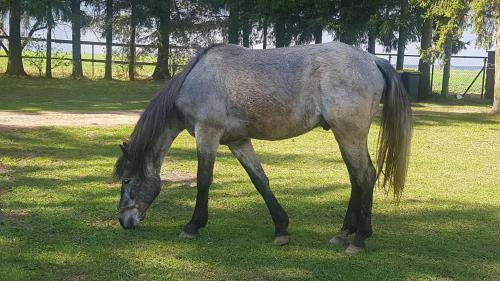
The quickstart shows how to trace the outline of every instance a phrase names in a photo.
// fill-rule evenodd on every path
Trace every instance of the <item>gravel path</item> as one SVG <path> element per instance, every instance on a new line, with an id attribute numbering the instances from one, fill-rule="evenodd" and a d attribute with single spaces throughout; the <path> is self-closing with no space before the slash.
<path id="1" fill-rule="evenodd" d="M 96 126 L 101 127 L 121 125 L 132 125 L 136 123 L 140 115 L 140 112 L 120 111 L 106 112 L 84 113 L 57 112 L 51 111 L 27 112 L 11 111 L 0 111 L 0 126 L 5 127 L 20 127 L 24 128 L 35 127 L 57 126 L 61 127 L 68 126 L 82 126 L 89 127 Z"/>

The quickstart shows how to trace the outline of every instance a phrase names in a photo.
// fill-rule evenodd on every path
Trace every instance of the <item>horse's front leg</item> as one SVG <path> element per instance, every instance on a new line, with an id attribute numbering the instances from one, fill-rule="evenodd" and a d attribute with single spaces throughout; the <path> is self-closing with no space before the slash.
<path id="1" fill-rule="evenodd" d="M 208 219 L 208 197 L 209 189 L 213 179 L 213 171 L 216 154 L 220 139 L 221 133 L 219 130 L 208 127 L 197 127 L 195 131 L 197 150 L 198 165 L 197 178 L 197 193 L 195 209 L 191 220 L 183 229 L 180 235 L 180 238 L 191 239 L 195 238 L 199 229 L 206 226 Z"/>

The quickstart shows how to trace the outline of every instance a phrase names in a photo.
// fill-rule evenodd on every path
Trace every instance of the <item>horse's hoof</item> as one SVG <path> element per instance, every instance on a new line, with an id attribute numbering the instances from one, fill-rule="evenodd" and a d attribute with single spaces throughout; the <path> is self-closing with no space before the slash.
<path id="1" fill-rule="evenodd" d="M 352 244 L 349 244 L 349 245 L 345 251 L 346 254 L 351 255 L 356 255 L 365 251 L 366 249 L 367 248 L 358 247 Z"/>
<path id="2" fill-rule="evenodd" d="M 281 246 L 289 243 L 290 239 L 290 236 L 288 235 L 284 235 L 280 236 L 277 236 L 274 241 L 274 244 L 278 246 Z"/>
<path id="3" fill-rule="evenodd" d="M 341 247 L 344 248 L 348 246 L 349 244 L 349 240 L 347 236 L 338 235 L 334 237 L 329 241 L 330 245 L 337 247 Z"/>
<path id="4" fill-rule="evenodd" d="M 183 231 L 179 234 L 179 238 L 188 240 L 192 240 L 196 238 L 197 237 L 196 234 L 191 234 L 184 231 Z"/>

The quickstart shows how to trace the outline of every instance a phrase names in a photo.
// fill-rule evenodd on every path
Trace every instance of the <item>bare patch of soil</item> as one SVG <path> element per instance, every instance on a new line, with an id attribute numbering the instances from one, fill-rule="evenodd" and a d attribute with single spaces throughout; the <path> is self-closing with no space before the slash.
<path id="1" fill-rule="evenodd" d="M 54 127 L 83 126 L 90 127 L 94 126 L 103 127 L 107 127 L 119 125 L 126 125 L 135 124 L 140 116 L 139 112 L 124 111 L 108 112 L 97 112 L 81 113 L 59 112 L 51 111 L 29 112 L 5 111 L 0 111 L 0 127 L 10 128 Z"/>
<path id="2" fill-rule="evenodd" d="M 161 175 L 161 180 L 163 184 L 171 185 L 172 184 L 196 184 L 196 175 L 190 174 L 192 173 L 176 172 L 169 172 Z"/>

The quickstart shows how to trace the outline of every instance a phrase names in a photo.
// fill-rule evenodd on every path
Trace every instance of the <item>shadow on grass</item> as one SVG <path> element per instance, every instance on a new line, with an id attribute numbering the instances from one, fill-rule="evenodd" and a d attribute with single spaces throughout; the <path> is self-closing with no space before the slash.
<path id="1" fill-rule="evenodd" d="M 485 124 L 496 125 L 500 124 L 500 118 L 488 114 L 480 113 L 468 113 L 438 112 L 421 110 L 414 113 L 414 122 L 415 126 L 461 126 L 465 123 L 466 124 Z"/>
<path id="2" fill-rule="evenodd" d="M 97 159 L 109 157 L 118 157 L 121 152 L 118 145 L 122 142 L 113 134 L 95 137 L 91 133 L 81 138 L 75 138 L 75 132 L 77 129 L 53 128 L 39 128 L 35 130 L 24 128 L 18 128 L 16 129 L 6 129 L 2 131 L 2 138 L 5 142 L 5 146 L 0 143 L 0 154 L 16 158 L 48 157 L 54 159 L 68 160 L 79 159 L 84 160 Z M 257 154 L 266 164 L 275 166 L 286 165 L 293 162 L 308 161 L 313 161 L 326 164 L 336 162 L 342 162 L 341 158 L 328 155 L 319 156 L 314 154 L 298 153 L 282 153 L 257 151 Z M 179 148 L 171 149 L 167 157 L 172 161 L 183 160 L 187 159 L 196 160 L 196 147 L 191 148 Z M 217 161 L 221 161 L 226 162 L 235 158 L 230 152 L 218 150 Z M 332 139 L 332 146 L 336 145 Z"/>

